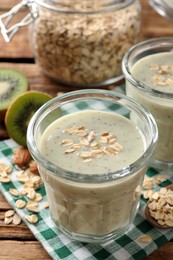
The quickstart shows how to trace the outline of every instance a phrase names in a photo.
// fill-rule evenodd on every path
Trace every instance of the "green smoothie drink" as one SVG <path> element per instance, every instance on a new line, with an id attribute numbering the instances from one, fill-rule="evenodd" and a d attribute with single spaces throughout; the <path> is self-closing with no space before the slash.
<path id="1" fill-rule="evenodd" d="M 154 39 L 137 45 L 126 54 L 123 63 L 123 68 L 126 79 L 126 89 L 127 95 L 135 100 L 147 108 L 151 112 L 155 119 L 158 127 L 159 135 L 158 144 L 153 159 L 152 165 L 157 168 L 164 169 L 169 169 L 173 167 L 173 54 L 172 50 L 173 46 L 173 38 L 166 40 Z"/>
<path id="2" fill-rule="evenodd" d="M 61 230 L 71 238 L 82 241 L 103 243 L 114 237 L 118 237 L 129 229 L 138 210 L 143 178 L 146 171 L 148 162 L 156 146 L 157 134 L 157 128 L 153 119 L 149 112 L 131 101 L 126 97 L 107 91 L 93 90 L 87 91 L 77 91 L 55 99 L 37 113 L 33 118 L 28 129 L 28 146 L 33 156 L 38 163 L 40 173 L 44 181 L 51 214 L 53 220 Z M 137 121 L 131 121 L 131 115 L 137 115 Z M 82 107 L 80 111 L 76 111 L 78 107 Z"/>

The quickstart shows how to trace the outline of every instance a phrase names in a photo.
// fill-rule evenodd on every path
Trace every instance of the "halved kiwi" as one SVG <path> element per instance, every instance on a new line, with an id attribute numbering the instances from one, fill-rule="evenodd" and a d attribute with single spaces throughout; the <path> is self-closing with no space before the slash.
<path id="1" fill-rule="evenodd" d="M 52 98 L 51 96 L 45 93 L 36 91 L 28 91 L 21 95 L 11 104 L 6 113 L 5 119 L 5 123 L 7 131 L 10 137 L 19 144 L 23 146 L 26 146 L 26 134 L 28 125 L 31 118 L 34 114 L 41 106 Z"/>
<path id="2" fill-rule="evenodd" d="M 3 120 L 7 109 L 14 100 L 20 95 L 26 91 L 27 91 L 28 87 L 28 81 L 26 77 L 20 72 L 16 70 L 12 69 L 7 69 L 3 68 L 5 69 L 0 69 L 0 120 Z"/>

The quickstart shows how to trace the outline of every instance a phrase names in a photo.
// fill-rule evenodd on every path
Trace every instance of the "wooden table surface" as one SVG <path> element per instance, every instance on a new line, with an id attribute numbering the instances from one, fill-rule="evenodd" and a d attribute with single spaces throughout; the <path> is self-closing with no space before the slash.
<path id="1" fill-rule="evenodd" d="M 30 89 L 44 91 L 53 95 L 54 96 L 60 91 L 66 92 L 72 90 L 72 88 L 59 85 L 44 75 L 39 67 L 35 64 L 30 43 L 30 37 L 28 28 L 26 27 L 19 31 L 10 43 L 5 43 L 5 42 L 0 34 L 0 68 L 15 68 L 21 71 L 28 77 L 30 85 Z M 17 226 L 12 225 L 5 225 L 3 221 L 4 219 L 4 212 L 12 208 L 7 202 L 0 193 L 0 260 L 18 260 L 22 259 L 29 260 L 29 259 L 36 260 L 42 259 L 49 260 L 50 258 L 39 242 L 35 238 L 24 223 Z M 142 8 L 143 25 L 142 26 L 142 33 L 145 38 L 150 38 L 164 36 L 173 36 L 173 24 L 167 22 L 164 18 L 159 15 L 148 5 L 147 0 L 141 0 Z M 173 260 L 173 241 L 170 241 L 155 251 L 145 259 L 147 260 Z M 19 0 L 0 0 L 0 14 L 10 9 L 15 4 L 19 2 Z M 0 133 L 1 140 L 5 137 L 5 134 L 1 128 Z"/>

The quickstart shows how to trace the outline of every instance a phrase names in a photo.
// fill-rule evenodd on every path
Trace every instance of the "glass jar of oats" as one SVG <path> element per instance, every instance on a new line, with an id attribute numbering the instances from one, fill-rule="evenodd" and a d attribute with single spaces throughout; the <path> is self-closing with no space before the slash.
<path id="1" fill-rule="evenodd" d="M 91 87 L 108 85 L 119 81 L 123 78 L 121 68 L 121 61 L 126 51 L 133 45 L 139 42 L 141 22 L 141 7 L 138 0 L 72 0 L 30 0 L 24 5 L 29 5 L 31 14 L 34 18 L 32 36 L 34 53 L 36 61 L 41 67 L 45 73 L 59 82 L 74 86 Z"/>

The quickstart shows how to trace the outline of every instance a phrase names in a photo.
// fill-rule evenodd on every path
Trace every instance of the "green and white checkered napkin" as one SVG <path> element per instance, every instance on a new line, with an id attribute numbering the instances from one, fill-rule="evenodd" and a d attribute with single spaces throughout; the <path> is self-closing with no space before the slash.
<path id="1" fill-rule="evenodd" d="M 84 243 L 72 241 L 58 229 L 51 219 L 49 209 L 42 209 L 38 212 L 39 222 L 33 225 L 27 222 L 25 218 L 25 215 L 30 213 L 25 209 L 19 209 L 15 208 L 15 201 L 18 199 L 9 193 L 9 188 L 15 188 L 18 190 L 22 189 L 23 185 L 16 179 L 15 168 L 11 175 L 12 182 L 8 183 L 0 183 L 0 189 L 3 194 L 9 203 L 14 207 L 16 211 L 27 225 L 48 253 L 53 259 L 58 259 L 73 260 L 78 259 L 82 260 L 87 259 L 108 259 L 129 260 L 136 259 L 138 260 L 143 259 L 153 251 L 168 241 L 173 238 L 173 234 L 172 229 L 164 230 L 153 228 L 146 220 L 144 214 L 144 210 L 146 203 L 145 199 L 141 198 L 141 205 L 132 227 L 128 233 L 116 240 L 112 240 L 102 245 L 96 244 Z M 12 164 L 12 151 L 17 145 L 12 139 L 0 142 L 0 162 L 10 165 Z M 153 241 L 147 244 L 139 241 L 139 237 L 146 234 L 151 235 L 153 239 Z M 173 178 L 165 173 L 161 173 L 164 174 L 167 180 L 161 183 L 160 187 L 166 186 L 173 182 Z M 39 203 L 42 204 L 46 201 L 47 201 L 44 186 L 43 186 L 37 190 L 43 197 L 43 202 Z M 159 173 L 152 169 L 148 169 L 147 176 L 152 177 L 158 175 Z M 28 199 L 23 196 L 24 201 Z M 42 205 L 39 208 L 43 208 Z"/>
<path id="2" fill-rule="evenodd" d="M 9 192 L 9 188 L 15 188 L 19 190 L 24 186 L 16 179 L 15 168 L 11 175 L 12 181 L 9 183 L 0 183 L 0 189 L 7 200 L 17 212 L 46 250 L 53 259 L 64 259 L 69 260 L 82 259 L 112 259 L 125 260 L 135 259 L 139 260 L 142 259 L 167 241 L 173 238 L 173 234 L 172 230 L 161 230 L 153 228 L 145 219 L 144 214 L 144 209 L 146 202 L 142 197 L 141 200 L 141 204 L 139 212 L 136 217 L 131 230 L 125 235 L 116 240 L 113 240 L 102 245 L 83 243 L 71 241 L 69 238 L 59 231 L 51 219 L 49 209 L 41 209 L 38 215 L 40 221 L 34 225 L 29 224 L 25 219 L 25 214 L 30 213 L 25 209 L 19 209 L 15 208 L 15 202 L 18 198 L 12 196 Z M 0 162 L 4 162 L 6 164 L 11 165 L 12 150 L 16 147 L 16 143 L 11 140 L 12 139 L 0 142 Z M 147 244 L 139 242 L 139 237 L 144 234 L 148 234 L 152 236 L 153 240 L 151 243 Z M 160 185 L 162 187 L 168 185 L 173 182 L 173 178 L 169 176 L 165 175 L 168 179 Z M 43 197 L 43 201 L 47 201 L 44 186 L 42 186 L 37 192 L 41 193 Z M 151 177 L 155 176 L 159 173 L 152 169 L 148 169 L 147 175 Z M 22 198 L 26 200 L 26 196 Z"/>

